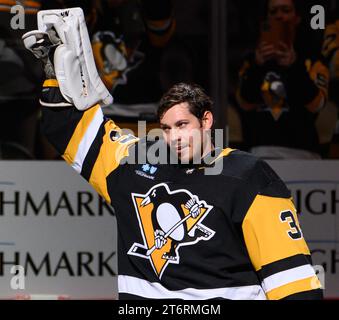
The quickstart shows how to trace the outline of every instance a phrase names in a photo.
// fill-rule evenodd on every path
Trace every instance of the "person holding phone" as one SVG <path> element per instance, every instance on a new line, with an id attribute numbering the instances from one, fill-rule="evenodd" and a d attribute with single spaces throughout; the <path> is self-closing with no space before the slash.
<path id="1" fill-rule="evenodd" d="M 242 109 L 249 112 L 250 121 L 245 133 L 252 152 L 265 158 L 320 158 L 320 146 L 315 123 L 319 111 L 326 105 L 327 97 L 329 72 L 325 64 L 316 52 L 310 52 L 307 47 L 298 46 L 297 32 L 301 22 L 301 16 L 299 12 L 298 1 L 288 0 L 267 0 L 267 14 L 266 21 L 263 25 L 257 47 L 253 53 L 246 59 L 240 71 L 240 81 L 237 93 L 238 101 Z"/>

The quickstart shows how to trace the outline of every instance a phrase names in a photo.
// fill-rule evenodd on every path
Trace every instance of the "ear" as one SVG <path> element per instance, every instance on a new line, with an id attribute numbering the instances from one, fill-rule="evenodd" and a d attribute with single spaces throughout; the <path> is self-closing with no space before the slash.
<path id="1" fill-rule="evenodd" d="M 205 111 L 205 112 L 202 119 L 202 125 L 203 129 L 208 130 L 212 128 L 213 124 L 213 116 L 212 112 L 208 111 Z"/>

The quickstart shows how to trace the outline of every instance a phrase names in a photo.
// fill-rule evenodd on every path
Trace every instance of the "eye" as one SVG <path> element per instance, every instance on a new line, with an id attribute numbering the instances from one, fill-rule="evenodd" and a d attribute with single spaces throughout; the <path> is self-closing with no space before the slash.
<path id="1" fill-rule="evenodd" d="M 187 122 L 181 122 L 176 126 L 179 128 L 184 128 L 187 124 Z"/>
<path id="2" fill-rule="evenodd" d="M 277 9 L 271 9 L 270 11 L 269 9 L 269 14 L 272 16 L 276 15 L 277 11 Z"/>
<path id="3" fill-rule="evenodd" d="M 291 8 L 286 7 L 284 8 L 283 8 L 282 12 L 283 10 L 283 13 L 287 14 L 291 13 L 293 9 Z"/>

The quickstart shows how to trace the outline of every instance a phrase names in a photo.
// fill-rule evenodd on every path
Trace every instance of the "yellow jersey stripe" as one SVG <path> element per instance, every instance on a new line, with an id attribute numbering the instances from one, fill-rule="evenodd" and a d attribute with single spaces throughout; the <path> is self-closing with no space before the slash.
<path id="1" fill-rule="evenodd" d="M 108 193 L 106 179 L 112 171 L 114 171 L 119 165 L 122 159 L 129 155 L 129 147 L 133 144 L 139 140 L 139 139 L 135 137 L 131 139 L 126 142 L 121 142 L 127 137 L 123 134 L 118 140 L 114 141 L 110 138 L 110 132 L 113 130 L 120 131 L 117 125 L 112 121 L 108 121 L 105 125 L 105 134 L 103 138 L 103 142 L 100 149 L 99 153 L 90 176 L 89 182 L 109 204 L 112 202 Z"/>
<path id="2" fill-rule="evenodd" d="M 18 1 L 12 0 L 0 0 L 0 4 L 12 6 L 19 4 L 25 6 L 25 7 L 29 7 L 40 8 L 41 6 L 40 2 L 32 1 L 26 0 L 28 1 L 21 1 L 21 3 L 18 3 Z"/>
<path id="3" fill-rule="evenodd" d="M 301 292 L 313 290 L 321 288 L 321 285 L 319 280 L 316 275 L 308 278 L 289 283 L 287 284 L 272 290 L 266 293 L 268 299 L 271 300 L 277 300 L 282 299 L 290 295 Z"/>
<path id="4" fill-rule="evenodd" d="M 12 0 L 0 0 L 0 4 L 8 5 L 9 6 L 13 6 L 17 4 L 16 1 Z"/>
<path id="5" fill-rule="evenodd" d="M 236 150 L 237 149 L 226 148 L 224 149 L 223 149 L 221 153 L 218 156 L 212 163 L 213 163 L 223 157 L 227 157 L 230 153 Z"/>
<path id="6" fill-rule="evenodd" d="M 307 245 L 303 237 L 295 240 L 288 235 L 292 234 L 296 231 L 290 225 L 289 220 L 285 221 L 281 221 L 280 217 L 282 212 L 289 211 L 293 214 L 294 219 L 298 228 L 300 228 L 295 208 L 291 199 L 277 198 L 260 195 L 257 195 L 246 215 L 242 225 L 243 233 L 247 249 L 256 272 L 264 266 L 277 261 L 283 259 L 299 254 L 310 255 Z"/>
<path id="7" fill-rule="evenodd" d="M 30 1 L 26 0 L 28 1 L 24 1 L 24 5 L 26 6 L 40 8 L 41 6 L 42 5 L 38 2 L 34 1 Z"/>
<path id="8" fill-rule="evenodd" d="M 220 152 L 220 153 L 213 161 L 208 164 L 211 165 L 217 161 L 218 160 L 224 157 L 227 157 L 231 152 L 236 151 L 236 149 L 226 148 L 224 149 Z M 206 169 L 205 165 L 204 167 L 200 167 L 197 169 L 201 170 Z"/>
<path id="9" fill-rule="evenodd" d="M 59 87 L 58 81 L 55 79 L 46 79 L 43 84 L 43 87 Z"/>

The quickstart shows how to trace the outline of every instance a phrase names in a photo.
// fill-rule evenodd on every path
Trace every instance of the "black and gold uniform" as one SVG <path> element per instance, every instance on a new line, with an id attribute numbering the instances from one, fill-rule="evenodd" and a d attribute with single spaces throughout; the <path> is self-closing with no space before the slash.
<path id="1" fill-rule="evenodd" d="M 322 49 L 322 53 L 329 67 L 330 73 L 330 79 L 331 79 L 329 87 L 329 98 L 333 101 L 339 106 L 339 95 L 338 91 L 339 83 L 339 19 L 331 18 L 333 19 L 329 19 L 329 23 L 326 28 L 325 32 L 323 45 Z"/>
<path id="2" fill-rule="evenodd" d="M 323 59 L 314 53 L 308 55 L 298 50 L 296 61 L 289 67 L 281 67 L 272 61 L 260 66 L 256 64 L 254 54 L 250 55 L 244 62 L 239 74 L 240 81 L 237 96 L 240 107 L 246 111 L 246 127 L 245 138 L 250 147 L 261 146 L 278 146 L 305 150 L 315 153 L 320 153 L 319 139 L 315 124 L 318 113 L 326 104 L 328 92 L 329 71 Z"/>
<path id="3" fill-rule="evenodd" d="M 124 135 L 112 120 L 105 119 L 101 109 L 97 104 L 83 113 L 73 107 L 61 108 L 44 108 L 42 123 L 44 133 L 66 161 L 80 174 L 115 208 L 118 228 L 118 284 L 120 299 L 159 298 L 190 299 L 277 299 L 298 297 L 307 299 L 321 297 L 320 284 L 311 265 L 310 253 L 302 233 L 290 193 L 280 179 L 265 162 L 243 152 L 229 149 L 220 150 L 214 163 L 207 163 L 201 167 L 151 163 L 141 159 L 156 143 L 136 138 L 132 135 Z M 42 100 L 56 103 L 60 102 L 61 97 L 56 80 L 46 80 Z M 222 173 L 216 175 L 205 175 L 210 166 L 222 163 Z"/>
<path id="4" fill-rule="evenodd" d="M 339 79 L 339 19 L 337 19 L 328 24 L 325 31 L 323 47 L 322 49 L 322 53 L 330 67 L 331 74 L 331 78 Z"/>

